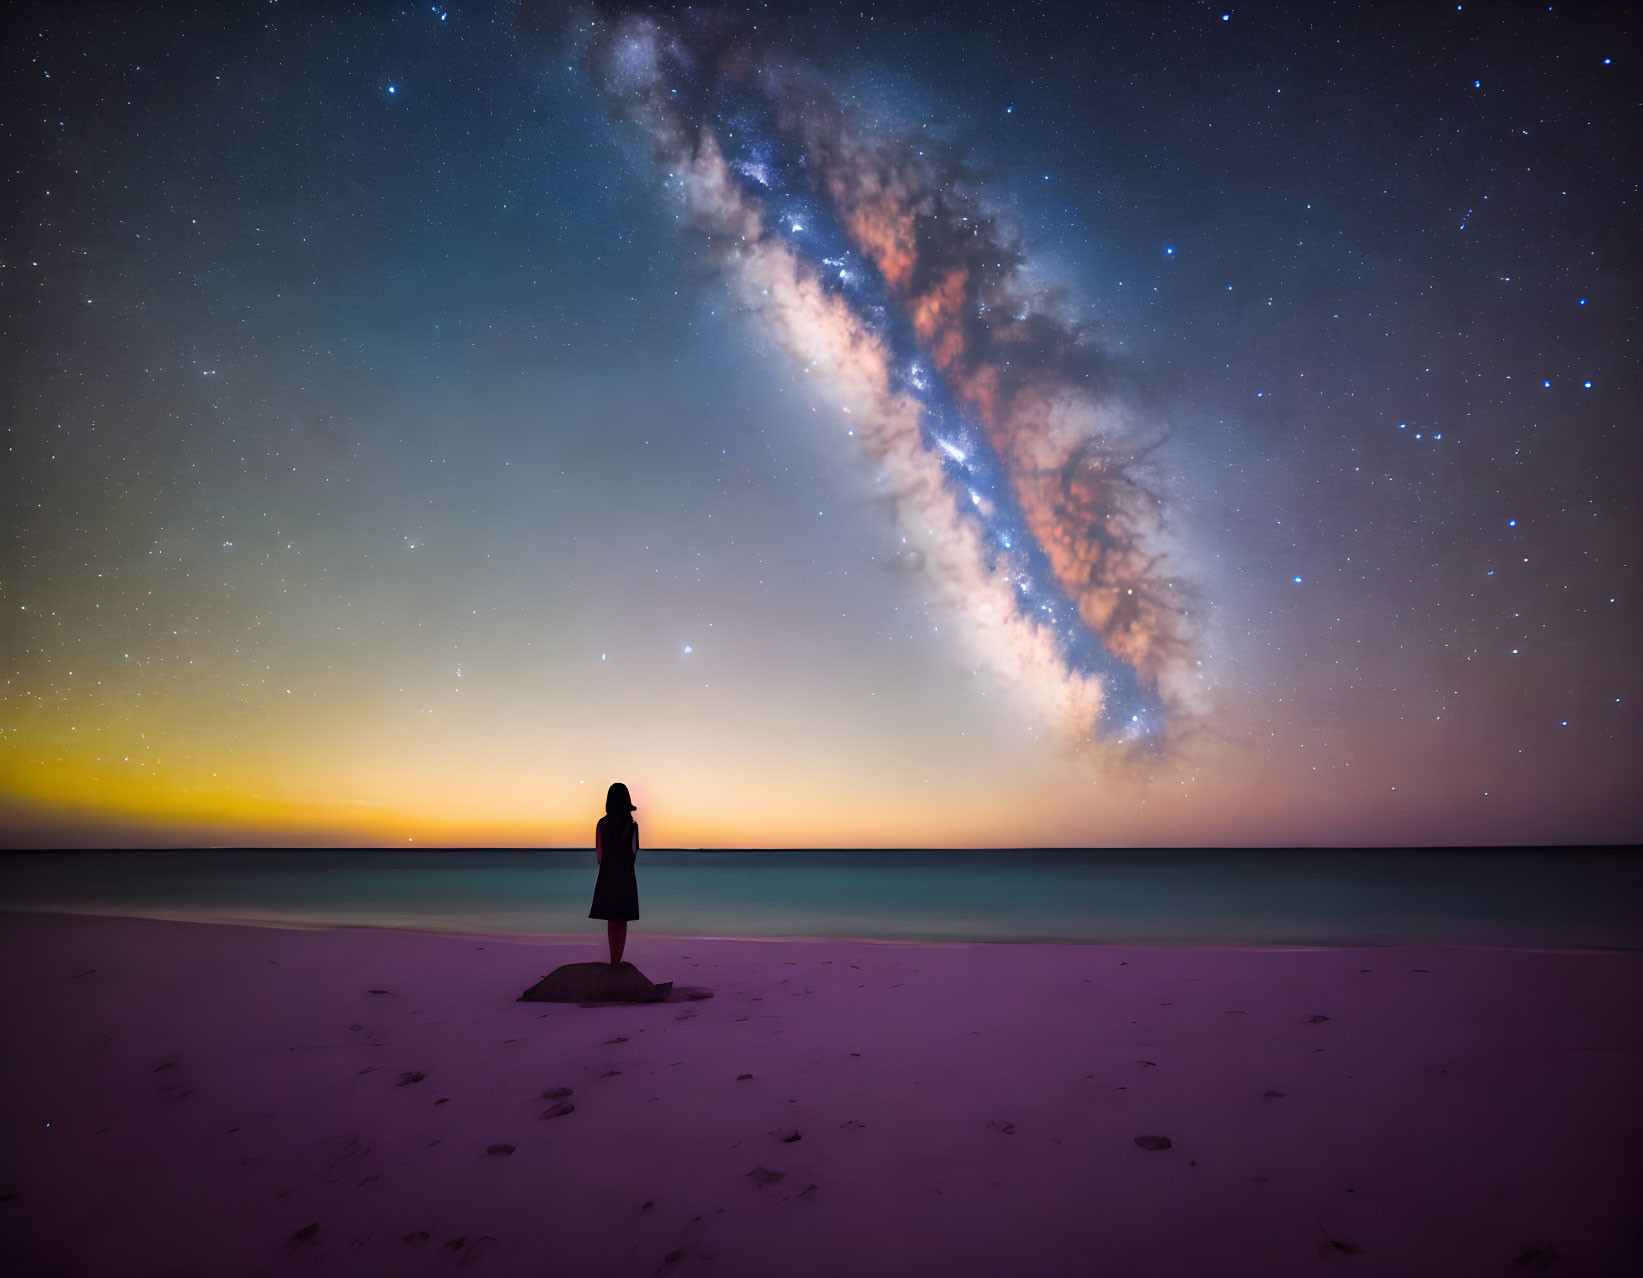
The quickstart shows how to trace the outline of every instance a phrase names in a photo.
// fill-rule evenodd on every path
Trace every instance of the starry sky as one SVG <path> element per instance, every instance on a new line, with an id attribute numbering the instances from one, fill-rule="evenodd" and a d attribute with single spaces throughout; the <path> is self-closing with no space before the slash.
<path id="1" fill-rule="evenodd" d="M 822 5 L 807 6 L 279 3 L 14 7 L 6 43 L 4 544 L 0 551 L 0 817 L 11 845 L 587 845 L 609 781 L 629 783 L 649 847 L 1570 844 L 1642 839 L 1639 632 L 1640 19 L 1628 5 Z"/>

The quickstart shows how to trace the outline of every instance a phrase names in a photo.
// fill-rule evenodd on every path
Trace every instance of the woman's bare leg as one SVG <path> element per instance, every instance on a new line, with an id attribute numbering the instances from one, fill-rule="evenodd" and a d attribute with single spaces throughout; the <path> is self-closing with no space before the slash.
<path id="1" fill-rule="evenodd" d="M 627 929 L 627 920 L 612 920 L 607 922 L 607 929 L 610 953 L 610 961 L 613 966 L 621 962 L 624 949 Z"/>

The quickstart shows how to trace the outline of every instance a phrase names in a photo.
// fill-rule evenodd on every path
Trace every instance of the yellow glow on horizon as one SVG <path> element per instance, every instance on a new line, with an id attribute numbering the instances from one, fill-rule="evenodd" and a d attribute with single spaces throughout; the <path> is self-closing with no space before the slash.
<path id="1" fill-rule="evenodd" d="M 1212 846 L 1405 841 L 1455 808 L 1453 794 L 1435 778 L 1424 784 L 1384 767 L 1353 767 L 1304 790 L 1266 753 L 1229 736 L 1171 755 L 1108 759 L 1059 751 L 1016 729 L 1004 708 L 962 720 L 972 737 L 939 720 L 939 703 L 919 723 L 931 732 L 915 748 L 892 732 L 907 714 L 870 707 L 828 719 L 795 693 L 747 702 L 703 691 L 669 701 L 644 686 L 618 685 L 582 696 L 563 684 L 534 696 L 384 707 L 361 695 L 291 701 L 282 686 L 236 699 L 156 696 L 94 716 L 24 701 L 0 746 L 0 841 L 13 846 L 122 846 L 589 847 L 610 781 L 629 784 L 648 848 L 944 848 Z"/>

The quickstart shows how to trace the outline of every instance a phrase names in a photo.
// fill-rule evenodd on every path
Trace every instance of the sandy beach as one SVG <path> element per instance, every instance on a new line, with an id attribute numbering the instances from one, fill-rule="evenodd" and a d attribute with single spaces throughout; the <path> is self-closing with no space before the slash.
<path id="1" fill-rule="evenodd" d="M 134 919 L 0 914 L 0 1006 L 5 1028 L 0 1154 L 0 1267 L 15 1275 L 898 1275 L 1606 1275 L 1627 1272 L 1642 1243 L 1643 954 L 1448 948 L 1261 950 L 699 939 L 631 932 L 625 957 L 652 980 L 714 991 L 711 999 L 589 1007 L 514 1001 L 558 965 L 604 957 L 603 943 L 354 929 L 310 931 Z"/>

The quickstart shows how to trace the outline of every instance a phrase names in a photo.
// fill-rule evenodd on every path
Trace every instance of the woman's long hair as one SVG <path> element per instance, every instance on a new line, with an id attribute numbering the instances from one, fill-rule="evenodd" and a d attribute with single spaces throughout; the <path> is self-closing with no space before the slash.
<path id="1" fill-rule="evenodd" d="M 618 782 L 611 785 L 607 793 L 605 808 L 607 816 L 615 818 L 619 823 L 632 821 L 631 813 L 637 809 L 632 803 L 627 786 L 623 783 Z"/>

